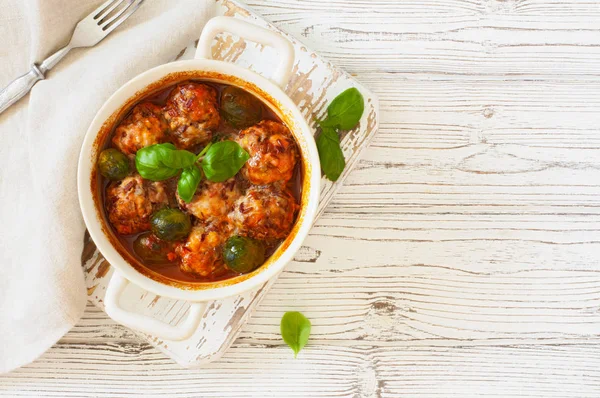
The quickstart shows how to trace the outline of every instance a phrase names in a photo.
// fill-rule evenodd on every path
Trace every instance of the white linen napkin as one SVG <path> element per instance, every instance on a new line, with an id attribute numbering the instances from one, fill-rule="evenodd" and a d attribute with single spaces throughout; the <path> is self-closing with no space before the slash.
<path id="1" fill-rule="evenodd" d="M 146 0 L 138 11 L 105 39 L 93 48 L 75 49 L 40 82 L 36 84 L 29 95 L 0 115 L 0 374 L 33 361 L 52 345 L 78 321 L 85 307 L 86 295 L 80 260 L 85 228 L 80 211 L 76 187 L 77 160 L 83 137 L 96 112 L 107 98 L 124 83 L 143 71 L 171 60 L 191 41 L 198 37 L 204 24 L 213 11 L 214 0 Z M 67 43 L 77 22 L 106 0 L 1 0 L 0 8 L 0 89 L 13 79 L 29 70 L 31 63 L 40 61 Z"/>

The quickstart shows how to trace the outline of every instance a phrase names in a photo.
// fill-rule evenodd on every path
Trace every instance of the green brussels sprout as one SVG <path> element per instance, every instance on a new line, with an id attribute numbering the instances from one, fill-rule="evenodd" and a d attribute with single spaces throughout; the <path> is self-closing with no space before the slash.
<path id="1" fill-rule="evenodd" d="M 265 248 L 262 242 L 251 238 L 239 236 L 232 236 L 225 243 L 223 251 L 223 255 L 226 265 L 233 271 L 241 273 L 247 273 L 252 271 L 264 263 L 265 259 Z"/>
<path id="2" fill-rule="evenodd" d="M 262 120 L 262 116 L 263 107 L 261 101 L 251 94 L 235 86 L 228 86 L 221 92 L 221 114 L 224 119 L 236 128 L 245 128 L 255 124 Z"/>
<path id="3" fill-rule="evenodd" d="M 126 177 L 130 171 L 130 162 L 127 156 L 116 149 L 110 148 L 102 151 L 98 158 L 98 168 L 101 175 L 111 180 L 120 180 Z"/>
<path id="4" fill-rule="evenodd" d="M 178 209 L 165 208 L 155 212 L 150 218 L 151 228 L 155 235 L 164 240 L 169 241 L 181 240 L 187 236 L 191 229 L 191 222 L 189 216 Z"/>
<path id="5" fill-rule="evenodd" d="M 133 244 L 133 249 L 143 262 L 149 264 L 159 264 L 172 261 L 174 254 L 174 248 L 172 243 L 160 239 L 151 232 L 146 232 L 139 235 L 135 240 Z"/>

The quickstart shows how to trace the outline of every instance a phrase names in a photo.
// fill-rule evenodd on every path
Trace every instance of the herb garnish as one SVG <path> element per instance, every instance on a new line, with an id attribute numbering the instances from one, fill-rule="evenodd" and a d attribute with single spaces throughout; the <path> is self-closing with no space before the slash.
<path id="1" fill-rule="evenodd" d="M 286 312 L 281 320 L 280 327 L 282 337 L 285 342 L 294 352 L 294 357 L 296 358 L 301 349 L 305 346 L 309 338 L 311 327 L 311 323 L 302 313 L 293 311 L 295 312 Z"/>
<path id="2" fill-rule="evenodd" d="M 168 179 L 175 176 L 179 173 L 180 169 L 192 166 L 195 162 L 195 154 L 184 150 L 177 150 L 173 144 L 168 143 L 152 145 L 138 150 L 135 157 L 136 168 L 142 177 L 154 181 L 160 181 Z"/>
<path id="3" fill-rule="evenodd" d="M 322 129 L 321 133 L 316 140 L 322 170 L 326 177 L 332 181 L 336 181 L 341 174 L 345 166 L 345 159 L 340 145 L 339 130 L 350 130 L 357 126 L 364 111 L 364 100 L 362 94 L 354 87 L 346 90 L 337 96 L 330 104 L 327 109 L 327 117 L 323 120 L 318 122 Z"/>
<path id="4" fill-rule="evenodd" d="M 202 177 L 200 169 L 195 165 L 190 167 L 183 170 L 178 181 L 177 187 L 177 191 L 179 195 L 184 202 L 189 203 L 192 199 L 200 182 Z"/>
<path id="5" fill-rule="evenodd" d="M 233 141 L 222 141 L 213 144 L 209 143 L 198 155 L 185 150 L 177 150 L 173 144 L 168 143 L 152 145 L 141 149 L 136 153 L 135 162 L 137 170 L 142 177 L 154 181 L 162 181 L 180 175 L 177 187 L 177 191 L 180 197 L 187 203 L 191 201 L 202 178 L 201 168 L 209 181 L 222 182 L 236 175 L 249 158 L 249 154 L 238 144 Z"/>
<path id="6" fill-rule="evenodd" d="M 323 127 L 321 133 L 316 140 L 317 147 L 319 154 L 321 166 L 327 178 L 333 181 L 337 181 L 345 166 L 345 160 L 344 155 L 341 149 L 339 136 L 335 129 L 330 127 Z"/>
<path id="7" fill-rule="evenodd" d="M 201 165 L 205 175 L 210 181 L 219 182 L 225 181 L 235 175 L 243 166 L 250 157 L 248 153 L 240 145 L 233 141 L 221 141 L 212 145 L 202 160 Z"/>

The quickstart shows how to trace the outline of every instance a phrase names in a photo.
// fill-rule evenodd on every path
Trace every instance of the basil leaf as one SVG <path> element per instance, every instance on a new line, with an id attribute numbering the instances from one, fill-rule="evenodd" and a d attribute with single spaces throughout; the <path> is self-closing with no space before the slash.
<path id="1" fill-rule="evenodd" d="M 174 150 L 177 150 L 174 144 L 170 143 L 164 143 L 160 144 L 155 144 L 150 146 L 155 146 L 158 148 L 162 148 Z"/>
<path id="2" fill-rule="evenodd" d="M 172 177 L 178 174 L 179 169 L 168 167 L 163 162 L 163 158 L 167 157 L 169 152 L 173 150 L 169 147 L 173 144 L 157 144 L 143 148 L 137 151 L 135 158 L 136 169 L 142 177 L 154 181 L 161 181 Z"/>
<path id="3" fill-rule="evenodd" d="M 196 156 L 194 153 L 184 150 L 172 150 L 168 155 L 163 158 L 163 163 L 167 166 L 171 168 L 183 169 L 190 167 L 194 164 L 196 160 Z"/>
<path id="4" fill-rule="evenodd" d="M 333 128 L 323 127 L 321 134 L 317 137 L 316 142 L 322 170 L 327 178 L 332 181 L 337 181 L 337 180 L 345 168 L 345 159 L 340 144 L 340 139 L 337 132 Z"/>
<path id="5" fill-rule="evenodd" d="M 354 128 L 360 120 L 364 111 L 364 98 L 357 88 L 352 87 L 339 94 L 330 104 L 327 109 L 328 117 L 324 120 L 318 123 L 323 127 L 336 127 L 342 130 L 349 130 Z"/>
<path id="6" fill-rule="evenodd" d="M 201 180 L 201 172 L 197 166 L 193 165 L 191 167 L 184 169 L 178 181 L 177 191 L 182 200 L 187 203 L 191 202 L 194 195 Z"/>
<path id="7" fill-rule="evenodd" d="M 184 150 L 177 150 L 173 144 L 169 143 L 152 145 L 138 150 L 135 157 L 136 169 L 142 177 L 154 181 L 161 181 L 175 176 L 179 173 L 180 169 L 189 167 L 193 165 L 195 161 L 195 154 Z"/>
<path id="8" fill-rule="evenodd" d="M 285 342 L 294 352 L 294 357 L 296 358 L 298 353 L 306 344 L 309 338 L 311 327 L 311 323 L 304 315 L 299 312 L 286 312 L 281 320 L 280 327 L 282 337 Z"/>
<path id="9" fill-rule="evenodd" d="M 248 153 L 237 143 L 233 141 L 222 141 L 213 144 L 206 153 L 201 163 L 202 168 L 207 179 L 216 182 L 222 182 L 236 175 L 250 157 Z"/>

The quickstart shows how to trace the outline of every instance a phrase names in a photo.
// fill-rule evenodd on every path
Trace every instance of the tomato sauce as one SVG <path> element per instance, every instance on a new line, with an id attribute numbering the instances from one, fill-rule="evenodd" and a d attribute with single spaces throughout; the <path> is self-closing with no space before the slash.
<path id="1" fill-rule="evenodd" d="M 118 239 L 119 244 L 124 248 L 139 265 L 158 273 L 170 279 L 183 282 L 212 282 L 224 280 L 240 275 L 224 266 L 219 268 L 208 276 L 202 276 L 181 270 L 179 264 L 179 258 L 170 261 L 146 263 L 136 253 L 133 249 L 134 242 L 139 236 L 147 231 L 136 234 L 124 235 L 117 232 L 108 219 L 106 200 L 106 191 L 110 181 L 98 174 L 98 186 L 101 191 L 102 202 L 104 203 L 104 216 L 107 224 Z M 300 155 L 295 166 L 292 179 L 286 183 L 297 203 L 300 203 L 301 198 L 303 167 Z M 131 113 L 131 109 L 140 102 L 147 101 L 151 102 L 162 107 L 166 104 L 169 95 L 177 84 L 173 84 L 143 98 L 132 106 L 121 120 L 126 119 Z M 214 137 L 234 140 L 241 130 L 235 128 L 221 118 L 219 126 L 214 133 Z M 177 201 L 175 196 L 178 176 L 165 181 L 166 189 L 169 199 L 169 207 L 178 208 Z M 200 83 L 211 87 L 217 91 L 217 100 L 220 106 L 221 93 L 228 85 L 210 81 L 196 80 L 191 80 L 186 82 Z M 271 108 L 258 98 L 262 105 L 262 120 L 272 120 L 280 123 L 284 123 Z M 284 239 L 264 240 L 267 258 L 271 256 Z M 119 123 L 115 123 L 111 133 L 107 136 L 102 149 L 113 148 L 112 138 Z M 250 185 L 239 172 L 235 177 L 241 187 Z M 189 150 L 197 154 L 205 145 L 200 145 Z M 135 171 L 134 159 L 131 155 L 131 170 Z M 191 214 L 192 224 L 196 222 L 195 217 Z"/>

